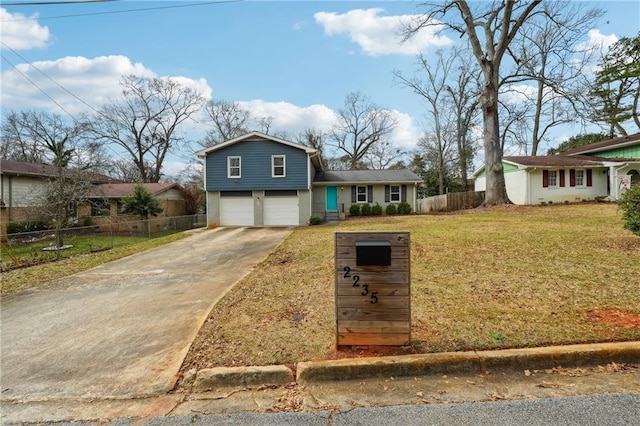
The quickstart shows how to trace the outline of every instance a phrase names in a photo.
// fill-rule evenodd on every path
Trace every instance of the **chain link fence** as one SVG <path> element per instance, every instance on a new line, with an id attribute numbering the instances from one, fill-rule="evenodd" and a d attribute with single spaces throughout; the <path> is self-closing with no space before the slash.
<path id="1" fill-rule="evenodd" d="M 59 229 L 7 234 L 2 242 L 1 261 L 3 272 L 11 269 L 43 263 L 63 258 L 86 253 L 92 253 L 133 244 L 143 239 L 149 239 L 206 226 L 206 214 L 157 218 L 136 221 L 124 220 L 120 217 L 116 221 L 90 226 L 83 226 Z"/>

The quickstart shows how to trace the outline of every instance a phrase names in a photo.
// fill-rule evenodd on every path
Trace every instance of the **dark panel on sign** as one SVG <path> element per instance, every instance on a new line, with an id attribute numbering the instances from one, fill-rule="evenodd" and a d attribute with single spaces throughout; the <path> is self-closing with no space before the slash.
<path id="1" fill-rule="evenodd" d="M 356 266 L 391 266 L 391 245 L 389 241 L 356 241 L 355 245 L 356 247 Z"/>

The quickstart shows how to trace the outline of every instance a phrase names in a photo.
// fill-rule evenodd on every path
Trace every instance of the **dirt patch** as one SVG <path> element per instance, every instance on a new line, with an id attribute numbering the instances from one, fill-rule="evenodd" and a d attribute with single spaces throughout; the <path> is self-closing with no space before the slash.
<path id="1" fill-rule="evenodd" d="M 332 359 L 351 358 L 370 357 L 389 356 L 413 354 L 419 353 L 411 346 L 380 346 L 373 345 L 369 346 L 341 346 L 333 350 L 331 353 L 327 354 L 327 358 Z"/>
<path id="2" fill-rule="evenodd" d="M 640 313 L 628 311 L 617 308 L 610 308 L 608 309 L 603 309 L 589 312 L 588 315 L 591 320 L 600 321 L 609 324 L 614 325 L 619 328 L 627 329 L 634 328 L 640 328 Z"/>

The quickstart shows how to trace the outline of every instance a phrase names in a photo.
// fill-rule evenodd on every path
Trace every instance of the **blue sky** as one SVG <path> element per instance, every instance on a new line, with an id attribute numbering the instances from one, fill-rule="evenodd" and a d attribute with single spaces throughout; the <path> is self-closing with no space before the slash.
<path id="1" fill-rule="evenodd" d="M 219 3 L 187 1 L 119 1 L 97 4 L 10 6 L 11 1 L 1 1 L 2 68 L 1 99 L 3 111 L 42 108 L 61 115 L 91 112 L 90 108 L 73 97 L 70 92 L 97 109 L 110 97 L 117 95 L 119 75 L 133 73 L 151 76 L 178 78 L 201 91 L 206 97 L 240 102 L 258 115 L 274 117 L 273 129 L 296 134 L 308 127 L 327 128 L 349 92 L 360 90 L 381 106 L 398 113 L 399 125 L 393 136 L 395 144 L 411 150 L 420 135 L 424 112 L 419 98 L 394 82 L 392 72 L 397 69 L 409 74 L 413 71 L 417 50 L 429 53 L 461 41 L 425 33 L 405 45 L 397 43 L 398 22 L 420 12 L 418 2 L 336 1 L 247 1 Z M 635 36 L 640 28 L 640 1 L 611 1 L 607 2 L 587 2 L 587 6 L 601 7 L 608 12 L 597 27 L 584 38 L 608 44 L 623 36 Z M 582 130 L 566 128 L 554 135 L 553 145 Z M 177 163 L 192 159 L 185 153 L 170 160 Z M 44 95 L 42 91 L 57 101 L 65 111 Z M 196 138 L 197 130 L 187 130 Z"/>

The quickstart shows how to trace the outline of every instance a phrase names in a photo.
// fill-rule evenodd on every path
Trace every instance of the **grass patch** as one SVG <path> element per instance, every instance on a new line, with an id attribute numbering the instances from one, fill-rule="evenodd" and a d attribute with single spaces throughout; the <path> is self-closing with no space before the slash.
<path id="1" fill-rule="evenodd" d="M 151 239 L 130 237 L 126 240 L 118 240 L 118 246 L 110 250 L 91 253 L 80 254 L 70 257 L 66 257 L 60 260 L 24 268 L 16 269 L 2 273 L 2 278 L 0 284 L 0 295 L 7 296 L 31 288 L 40 286 L 50 281 L 57 279 L 98 266 L 104 263 L 115 260 L 186 237 L 190 234 L 182 232 Z M 93 247 L 99 247 L 95 238 L 91 238 Z"/>
<path id="2" fill-rule="evenodd" d="M 346 353 L 335 349 L 334 265 L 333 236 L 335 231 L 374 230 L 402 230 L 411 232 L 412 282 L 412 353 L 475 350 L 640 339 L 640 328 L 623 328 L 596 319 L 589 313 L 614 308 L 640 316 L 640 239 L 623 229 L 619 210 L 612 203 L 537 207 L 516 207 L 472 211 L 465 214 L 428 216 L 357 218 L 332 226 L 301 228 L 295 232 L 218 303 L 205 323 L 186 358 L 183 370 L 217 366 L 262 365 L 341 357 Z"/>

